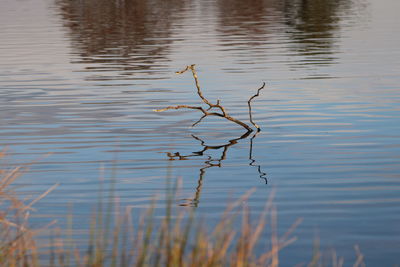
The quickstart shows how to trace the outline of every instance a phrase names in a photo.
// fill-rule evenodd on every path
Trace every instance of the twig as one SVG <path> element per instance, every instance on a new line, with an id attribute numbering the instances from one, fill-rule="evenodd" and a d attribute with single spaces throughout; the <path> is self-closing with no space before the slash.
<path id="1" fill-rule="evenodd" d="M 251 104 L 252 99 L 254 99 L 254 98 L 259 96 L 259 92 L 265 87 L 265 82 L 263 82 L 263 85 L 258 89 L 256 94 L 251 97 L 250 98 L 248 101 L 249 113 L 249 117 L 250 121 L 257 129 L 257 131 L 260 131 L 260 127 L 255 123 L 254 122 L 252 119 L 252 115 Z"/>
<path id="2" fill-rule="evenodd" d="M 202 121 L 205 117 L 210 116 L 216 116 L 224 118 L 237 124 L 245 128 L 248 132 L 252 132 L 253 130 L 249 125 L 229 115 L 226 110 L 221 104 L 221 100 L 217 100 L 216 104 L 211 103 L 208 99 L 204 97 L 200 87 L 197 74 L 195 68 L 195 64 L 189 65 L 184 69 L 175 73 L 182 74 L 189 70 L 191 71 L 194 79 L 197 90 L 198 95 L 204 103 L 208 105 L 207 110 L 200 106 L 193 106 L 185 105 L 169 106 L 165 108 L 161 109 L 155 109 L 154 112 L 162 112 L 168 110 L 175 109 L 196 109 L 202 112 L 203 116 L 197 121 L 192 125 L 192 127 L 196 125 Z M 262 87 L 258 89 L 257 94 L 253 96 L 248 100 L 250 121 L 257 129 L 257 131 L 260 131 L 260 127 L 253 122 L 251 112 L 251 103 L 250 103 L 252 99 L 259 95 L 260 90 L 264 88 L 265 82 Z M 218 109 L 222 113 L 214 112 L 208 112 L 214 108 Z"/>
<path id="3" fill-rule="evenodd" d="M 196 89 L 197 87 L 197 92 L 200 98 L 211 108 L 215 106 L 215 105 L 211 103 L 203 96 L 199 83 L 197 74 L 195 70 L 195 64 L 190 65 L 186 66 L 186 68 L 180 71 L 177 71 L 176 74 L 182 74 L 189 70 L 190 69 L 192 73 L 193 77 L 195 81 Z"/>

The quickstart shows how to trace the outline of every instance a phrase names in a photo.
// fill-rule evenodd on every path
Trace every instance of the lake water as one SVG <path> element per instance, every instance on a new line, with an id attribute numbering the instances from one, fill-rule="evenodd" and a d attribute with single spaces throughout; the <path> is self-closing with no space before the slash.
<path id="1" fill-rule="evenodd" d="M 148 206 L 153 196 L 165 194 L 166 180 L 180 178 L 182 182 L 180 205 L 192 206 L 212 224 L 220 215 L 231 198 L 240 196 L 252 188 L 257 189 L 247 202 L 254 214 L 259 214 L 272 191 L 276 191 L 275 203 L 278 210 L 280 232 L 284 232 L 299 216 L 304 219 L 295 233 L 300 239 L 280 253 L 283 267 L 310 261 L 314 237 L 320 237 L 322 250 L 335 249 L 350 266 L 355 258 L 354 245 L 359 244 L 369 266 L 392 266 L 399 263 L 400 243 L 400 42 L 400 2 L 395 0 L 311 0 L 307 1 L 285 0 L 150 1 L 108 0 L 1 0 L 0 5 L 0 146 L 8 150 L 7 166 L 30 164 L 30 170 L 18 182 L 26 192 L 41 192 L 57 183 L 61 184 L 36 206 L 44 223 L 48 217 L 63 217 L 71 211 L 68 207 L 72 202 L 74 216 L 85 225 L 96 202 L 102 178 L 106 188 L 113 176 L 115 180 L 115 193 L 122 204 L 140 208 Z M 152 110 L 178 104 L 200 105 L 191 73 L 177 75 L 173 72 L 195 63 L 204 95 L 212 101 L 220 99 L 230 114 L 244 121 L 248 119 L 247 100 L 265 80 L 267 86 L 253 103 L 253 117 L 263 130 L 254 138 L 246 137 L 232 144 L 228 141 L 244 134 L 243 128 L 225 120 L 209 117 L 196 127 L 189 127 L 202 115 L 196 111 L 171 111 L 156 113 Z M 184 161 L 167 156 L 174 153 L 187 156 Z"/>

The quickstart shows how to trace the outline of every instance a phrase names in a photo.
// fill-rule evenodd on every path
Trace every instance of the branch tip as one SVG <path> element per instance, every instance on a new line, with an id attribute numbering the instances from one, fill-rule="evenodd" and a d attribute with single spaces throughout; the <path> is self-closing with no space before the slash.
<path id="1" fill-rule="evenodd" d="M 251 97 L 250 97 L 248 101 L 249 115 L 249 119 L 252 124 L 256 127 L 258 133 L 261 130 L 259 126 L 252 120 L 252 116 L 251 101 L 256 97 L 258 97 L 261 90 L 264 89 L 264 88 L 266 84 L 264 81 L 261 87 L 257 89 L 257 93 Z"/>

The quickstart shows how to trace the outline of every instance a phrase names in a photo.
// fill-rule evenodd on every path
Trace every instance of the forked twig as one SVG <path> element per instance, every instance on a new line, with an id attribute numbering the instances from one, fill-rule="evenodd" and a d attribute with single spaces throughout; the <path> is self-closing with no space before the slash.
<path id="1" fill-rule="evenodd" d="M 189 70 L 191 71 L 194 79 L 197 90 L 198 95 L 204 103 L 208 105 L 207 110 L 200 106 L 181 105 L 171 106 L 161 109 L 157 109 L 153 111 L 158 112 L 162 112 L 167 110 L 176 109 L 174 110 L 181 109 L 196 109 L 202 112 L 203 116 L 197 121 L 192 125 L 192 127 L 196 125 L 202 121 L 205 117 L 210 116 L 216 116 L 224 118 L 237 124 L 245 128 L 248 132 L 252 132 L 253 130 L 249 125 L 229 115 L 226 110 L 221 104 L 221 100 L 217 100 L 216 104 L 211 103 L 208 99 L 204 97 L 200 87 L 197 74 L 195 68 L 195 64 L 189 65 L 184 69 L 175 73 L 182 74 Z M 252 119 L 251 108 L 251 100 L 259 95 L 260 90 L 264 88 L 265 84 L 264 82 L 262 86 L 257 91 L 257 93 L 248 100 L 249 112 L 250 121 L 257 129 L 257 131 L 260 131 L 260 127 L 255 123 L 254 123 Z M 214 108 L 218 109 L 222 113 L 214 112 L 208 112 Z"/>

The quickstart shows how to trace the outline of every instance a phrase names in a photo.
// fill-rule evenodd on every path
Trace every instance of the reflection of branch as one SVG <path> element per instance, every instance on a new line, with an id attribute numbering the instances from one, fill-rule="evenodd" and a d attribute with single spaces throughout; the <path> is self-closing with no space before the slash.
<path id="1" fill-rule="evenodd" d="M 207 156 L 207 160 L 203 161 L 206 165 L 198 170 L 200 171 L 198 181 L 198 183 L 194 197 L 189 199 L 183 199 L 188 202 L 180 204 L 182 206 L 190 206 L 197 207 L 199 203 L 202 189 L 203 180 L 206 170 L 207 169 L 213 167 L 221 167 L 222 161 L 226 159 L 227 152 L 229 147 L 235 145 L 239 140 L 247 138 L 252 132 L 248 131 L 241 136 L 237 138 L 229 140 L 227 144 L 212 146 L 205 144 L 204 140 L 194 135 L 192 135 L 193 138 L 199 141 L 203 149 L 188 155 L 182 155 L 178 152 L 174 153 L 166 153 L 170 160 L 185 160 L 189 159 L 193 157 L 203 156 L 205 151 L 210 150 L 218 150 L 224 148 L 219 158 L 212 158 L 211 156 Z"/>
<path id="2" fill-rule="evenodd" d="M 252 166 L 257 167 L 257 168 L 259 175 L 260 178 L 265 180 L 265 184 L 269 183 L 268 182 L 266 175 L 267 175 L 266 173 L 262 172 L 261 167 L 261 165 L 253 164 L 255 163 L 255 159 L 254 161 L 252 153 L 253 147 L 253 141 L 258 134 L 259 132 L 255 133 L 250 139 L 249 157 L 250 162 L 249 165 Z"/>
<path id="3" fill-rule="evenodd" d="M 200 199 L 203 183 L 203 179 L 206 171 L 204 171 L 208 168 L 216 166 L 220 167 L 221 166 L 219 162 L 219 164 L 212 164 L 211 161 L 211 157 L 207 157 L 210 159 L 204 162 L 208 165 L 201 168 L 199 169 L 200 173 L 199 172 L 198 184 L 196 187 L 196 191 L 193 198 L 183 199 L 182 200 L 186 201 L 185 203 L 181 203 L 180 206 L 185 206 L 198 207 L 199 202 L 200 204 Z"/>
<path id="4" fill-rule="evenodd" d="M 194 135 L 192 135 L 193 138 L 199 141 L 204 148 L 202 151 L 196 152 L 195 152 L 196 154 L 201 152 L 201 156 L 207 150 L 211 149 L 216 150 L 221 149 L 219 148 L 224 148 L 221 158 L 221 160 L 224 160 L 226 157 L 226 152 L 229 147 L 237 143 L 239 140 L 244 139 L 249 136 L 251 132 L 248 131 L 241 136 L 237 138 L 229 140 L 227 144 L 214 146 L 206 145 L 204 141 L 198 137 Z"/>
<path id="5" fill-rule="evenodd" d="M 182 155 L 178 152 L 173 153 L 167 152 L 167 156 L 169 157 L 169 160 L 184 160 L 188 159 L 192 157 L 203 156 L 205 151 L 210 150 L 217 150 L 221 148 L 225 148 L 224 149 L 221 156 L 219 160 L 224 160 L 226 157 L 226 153 L 228 148 L 233 145 L 237 143 L 238 140 L 244 139 L 249 136 L 251 132 L 247 131 L 241 136 L 237 138 L 229 140 L 227 144 L 213 146 L 207 145 L 205 143 L 202 139 L 194 135 L 191 135 L 192 137 L 200 142 L 203 147 L 203 149 L 199 151 L 193 152 L 191 153 L 193 154 L 186 155 Z M 213 158 L 212 161 L 216 161 Z"/>
<path id="6" fill-rule="evenodd" d="M 194 135 L 192 135 L 193 138 L 199 141 L 203 149 L 199 151 L 193 152 L 187 155 L 181 155 L 179 152 L 173 153 L 168 152 L 167 155 L 169 158 L 169 160 L 187 160 L 191 158 L 200 156 L 204 156 L 204 152 L 208 150 L 218 150 L 222 148 L 223 150 L 221 154 L 218 158 L 212 158 L 211 156 L 207 156 L 207 158 L 204 162 L 205 166 L 199 169 L 198 185 L 196 187 L 196 191 L 193 198 L 185 199 L 185 203 L 179 204 L 182 206 L 188 206 L 197 207 L 200 201 L 201 191 L 202 191 L 203 179 L 206 172 L 206 169 L 214 167 L 222 167 L 222 161 L 226 159 L 227 155 L 228 148 L 238 143 L 239 140 L 247 138 L 252 132 L 248 131 L 240 137 L 233 139 L 229 140 L 228 143 L 221 145 L 213 145 L 215 146 L 206 145 L 204 141 L 200 138 Z M 253 143 L 253 139 L 257 136 L 259 132 L 257 132 L 250 138 L 249 157 L 250 161 L 249 165 L 257 168 L 260 178 L 264 179 L 267 185 L 266 173 L 262 172 L 260 165 L 256 165 L 252 155 Z"/>
<path id="7" fill-rule="evenodd" d="M 153 111 L 158 112 L 162 112 L 168 110 L 175 109 L 196 109 L 202 112 L 203 116 L 196 122 L 191 126 L 194 126 L 201 122 L 205 117 L 210 116 L 216 116 L 224 118 L 237 124 L 245 128 L 247 131 L 252 132 L 253 130 L 249 125 L 231 116 L 227 113 L 225 108 L 220 104 L 220 99 L 217 100 L 216 104 L 212 104 L 208 99 L 203 96 L 199 83 L 197 74 L 195 68 L 195 64 L 187 66 L 182 70 L 175 73 L 180 74 L 187 72 L 185 71 L 191 70 L 192 74 L 194 78 L 198 96 L 199 96 L 204 103 L 208 105 L 207 110 L 200 106 L 193 106 L 185 105 L 169 106 L 162 109 L 157 109 Z M 264 88 L 265 84 L 263 82 L 263 86 L 257 90 L 257 94 L 251 97 L 248 101 L 250 122 L 256 127 L 258 131 L 260 130 L 259 126 L 253 122 L 251 112 L 251 100 L 259 95 L 260 90 Z M 221 113 L 215 112 L 208 112 L 214 108 L 219 109 Z"/>

